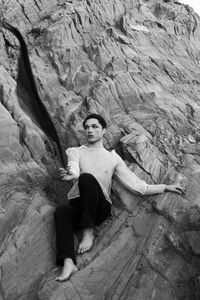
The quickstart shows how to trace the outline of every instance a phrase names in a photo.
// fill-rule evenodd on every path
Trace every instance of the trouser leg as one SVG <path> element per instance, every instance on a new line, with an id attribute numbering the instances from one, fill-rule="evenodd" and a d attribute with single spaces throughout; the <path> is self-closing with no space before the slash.
<path id="1" fill-rule="evenodd" d="M 57 257 L 57 265 L 63 265 L 64 258 L 72 258 L 75 264 L 76 262 L 74 244 L 74 230 L 82 228 L 91 228 L 101 223 L 110 215 L 111 207 L 110 203 L 106 200 L 100 185 L 93 175 L 86 173 L 80 175 L 79 179 L 79 183 L 80 197 L 71 200 L 69 204 L 67 204 L 57 207 L 54 216 L 56 231 Z"/>
<path id="2" fill-rule="evenodd" d="M 63 265 L 64 259 L 67 258 L 71 258 L 74 262 L 76 264 L 75 250 L 74 245 L 74 231 L 79 223 L 80 221 L 80 213 L 77 209 L 77 208 L 69 204 L 65 204 L 60 206 L 56 208 L 56 210 L 54 214 L 54 219 L 56 231 L 56 235 L 57 257 L 57 265 Z"/>
<path id="3" fill-rule="evenodd" d="M 84 173 L 80 175 L 79 180 L 80 202 L 81 200 L 80 206 L 81 204 L 81 219 L 80 223 L 81 227 L 86 228 L 90 228 L 102 222 L 110 215 L 111 207 L 110 203 L 106 200 L 103 192 L 98 182 L 94 176 L 88 173 Z"/>

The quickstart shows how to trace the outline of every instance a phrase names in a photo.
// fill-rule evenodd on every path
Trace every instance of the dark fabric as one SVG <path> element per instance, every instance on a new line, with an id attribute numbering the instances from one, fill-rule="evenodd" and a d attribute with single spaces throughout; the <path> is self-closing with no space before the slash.
<path id="1" fill-rule="evenodd" d="M 18 98 L 19 103 L 21 107 L 29 116 L 36 125 L 40 127 L 43 132 L 54 142 L 58 151 L 57 152 L 59 153 L 63 167 L 67 166 L 67 158 L 65 152 L 63 152 L 60 142 L 60 140 L 53 122 L 45 106 L 41 100 L 38 93 L 30 62 L 27 47 L 25 42 L 19 30 L 3 20 L 3 26 L 7 29 L 13 33 L 18 40 L 20 44 L 21 49 L 20 50 L 20 55 L 18 60 L 18 64 L 17 85 L 16 90 Z"/>
<path id="2" fill-rule="evenodd" d="M 63 265 L 64 258 L 72 258 L 75 264 L 76 262 L 75 252 L 74 245 L 74 231 L 79 229 L 90 228 L 100 224 L 107 219 L 110 214 L 111 210 L 111 204 L 106 200 L 100 185 L 93 175 L 86 173 L 80 175 L 79 179 L 79 183 L 80 197 L 72 199 L 69 203 L 57 207 L 54 216 L 56 232 L 57 256 L 57 265 Z"/>

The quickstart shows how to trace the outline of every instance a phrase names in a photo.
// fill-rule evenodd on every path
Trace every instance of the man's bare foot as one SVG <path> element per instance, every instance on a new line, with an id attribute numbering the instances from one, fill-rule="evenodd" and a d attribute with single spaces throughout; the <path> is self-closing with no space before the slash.
<path id="1" fill-rule="evenodd" d="M 67 258 L 64 260 L 64 264 L 63 269 L 61 275 L 56 278 L 55 280 L 60 281 L 60 282 L 68 280 L 72 274 L 78 271 L 78 270 L 73 261 L 71 258 Z"/>
<path id="2" fill-rule="evenodd" d="M 82 241 L 81 242 L 78 248 L 77 253 L 81 254 L 91 249 L 91 248 L 93 244 L 94 237 L 93 228 L 86 228 L 83 233 Z"/>

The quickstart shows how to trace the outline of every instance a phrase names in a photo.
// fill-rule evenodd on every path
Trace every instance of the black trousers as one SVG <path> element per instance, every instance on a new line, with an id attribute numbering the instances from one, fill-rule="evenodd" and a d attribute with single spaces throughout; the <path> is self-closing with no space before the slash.
<path id="1" fill-rule="evenodd" d="M 74 245 L 74 231 L 80 229 L 88 228 L 92 228 L 96 225 L 98 225 L 108 218 L 110 214 L 111 210 L 111 204 L 106 200 L 100 185 L 93 175 L 86 173 L 82 173 L 79 178 L 79 185 L 80 197 L 71 199 L 69 203 L 59 206 L 55 209 L 54 217 L 56 232 L 57 260 L 56 259 L 57 265 L 63 265 L 64 259 L 69 258 L 73 259 L 74 263 L 76 263 L 76 259 Z"/>

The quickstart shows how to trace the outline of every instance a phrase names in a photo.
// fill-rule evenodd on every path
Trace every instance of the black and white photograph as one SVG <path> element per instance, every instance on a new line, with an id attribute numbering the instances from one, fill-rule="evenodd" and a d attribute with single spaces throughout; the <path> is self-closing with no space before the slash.
<path id="1" fill-rule="evenodd" d="M 196 0 L 0 0 L 0 300 L 200 300 L 200 2 Z"/>

